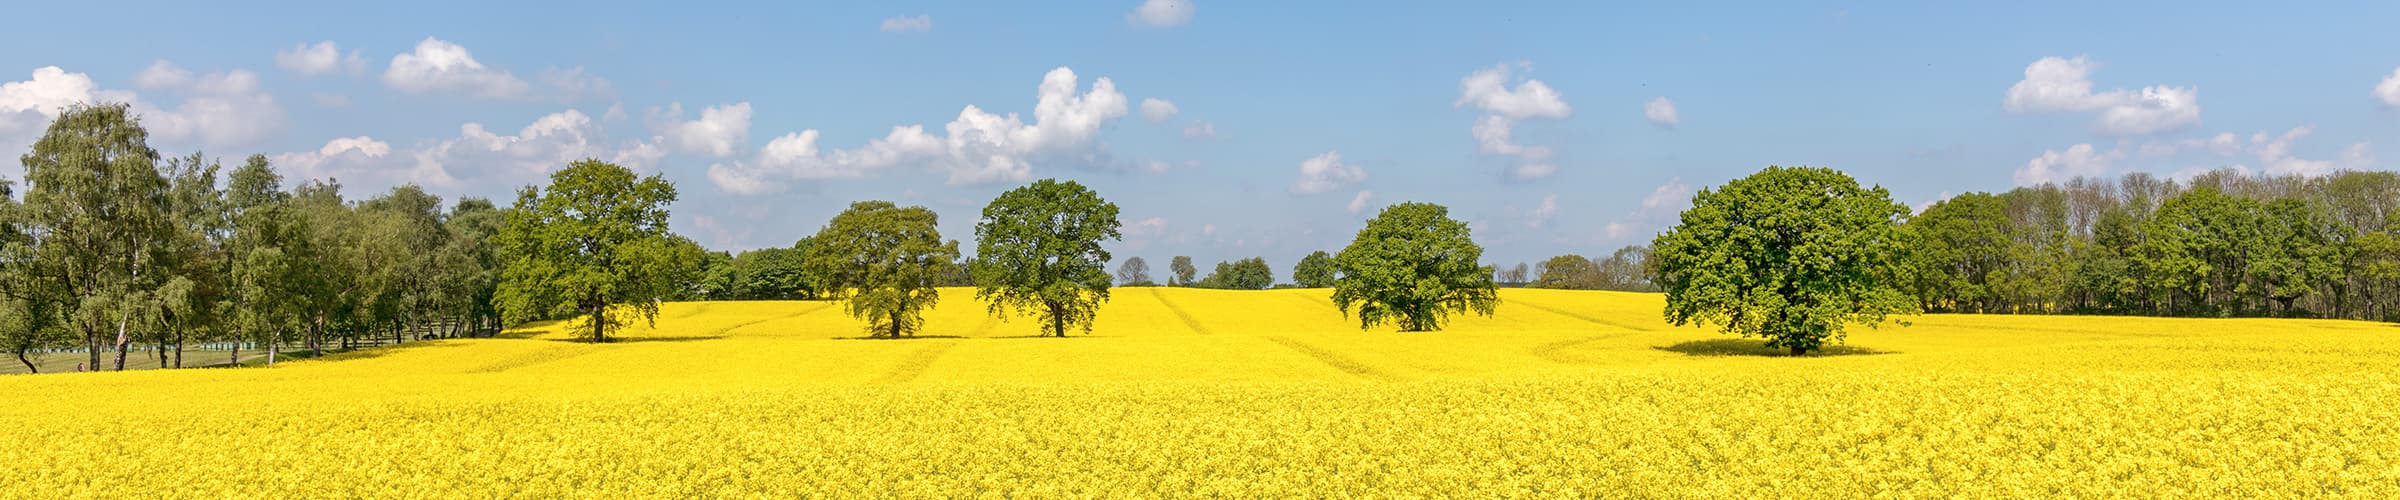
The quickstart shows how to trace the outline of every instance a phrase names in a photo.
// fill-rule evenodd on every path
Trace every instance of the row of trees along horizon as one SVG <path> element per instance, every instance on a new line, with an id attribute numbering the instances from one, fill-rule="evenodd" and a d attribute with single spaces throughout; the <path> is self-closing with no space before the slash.
<path id="1" fill-rule="evenodd" d="M 85 355 L 83 369 L 121 368 L 136 349 L 167 367 L 181 367 L 187 344 L 240 360 L 246 347 L 270 363 L 294 346 L 310 355 L 417 338 L 488 335 L 523 321 L 569 318 L 595 341 L 636 319 L 654 321 L 660 300 L 843 299 L 873 337 L 910 337 L 923 326 L 916 313 L 940 300 L 936 286 L 972 286 L 993 315 L 1032 315 L 1051 336 L 1086 329 L 1111 285 L 1155 285 L 1145 259 L 1128 257 L 1111 277 L 1103 241 L 1120 239 L 1116 206 L 1076 183 L 1044 180 L 1004 193 L 980 214 L 975 259 L 938 234 L 932 210 L 860 201 L 793 247 L 714 253 L 668 229 L 673 184 L 599 161 L 578 161 L 552 174 L 548 188 L 525 187 L 511 207 L 472 197 L 451 204 L 411 184 L 352 200 L 333 179 L 285 180 L 262 154 L 229 171 L 200 154 L 161 159 L 127 105 L 101 104 L 67 108 L 20 160 L 26 172 L 22 196 L 0 181 L 0 344 L 32 371 L 32 354 L 69 352 Z M 1773 167 L 1715 190 L 1702 190 L 1676 226 L 1652 241 L 1597 258 L 1569 254 L 1504 269 L 1485 265 L 1466 228 L 1437 204 L 1403 203 L 1384 208 L 1341 253 L 1312 252 L 1294 267 L 1292 286 L 1334 289 L 1337 305 L 1365 328 L 1392 322 L 1405 331 L 1438 330 L 1452 312 L 1490 314 L 1500 286 L 1667 292 L 1669 321 L 1711 323 L 1747 336 L 1815 336 L 1792 347 L 1803 353 L 1850 322 L 1879 323 L 1887 313 L 1942 312 L 2326 317 L 2391 321 L 2400 318 L 2400 173 L 2351 171 L 2312 177 L 2212 172 L 2181 182 L 2139 174 L 1959 195 L 1913 211 L 1833 170 Z M 1204 277 L 1187 256 L 1169 263 L 1164 285 L 1233 289 L 1274 288 L 1274 270 L 1260 257 L 1219 263 Z M 1788 286 L 1794 278 L 1845 295 L 1839 308 L 1808 301 L 1743 302 L 1745 287 Z M 1784 258 L 1826 250 L 1833 268 L 1778 274 Z M 1749 276 L 1735 276 L 1725 262 L 1747 260 Z M 1766 187 L 1790 184 L 1824 188 L 1781 192 Z M 1842 237 L 1799 238 L 1832 228 Z M 1775 225 L 1824 218 L 1811 227 Z"/>

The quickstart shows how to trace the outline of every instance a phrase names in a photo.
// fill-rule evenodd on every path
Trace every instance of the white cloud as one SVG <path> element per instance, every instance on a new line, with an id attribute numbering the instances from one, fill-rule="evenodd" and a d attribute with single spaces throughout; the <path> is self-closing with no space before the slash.
<path id="1" fill-rule="evenodd" d="M 0 83 L 0 149 L 7 151 L 22 152 L 46 129 L 47 125 L 68 107 L 78 103 L 107 102 L 130 102 L 134 97 L 132 92 L 100 89 L 85 73 L 69 73 L 55 65 L 34 69 L 29 80 Z"/>
<path id="2" fill-rule="evenodd" d="M 404 151 L 367 137 L 334 139 L 318 150 L 274 155 L 275 163 L 289 174 L 303 178 L 340 178 L 346 185 L 383 186 L 411 183 L 432 187 L 515 185 L 538 181 L 549 172 L 581 159 L 597 159 L 640 171 L 650 170 L 667 152 L 656 141 L 611 141 L 601 125 L 580 111 L 571 109 L 541 117 L 511 135 L 496 134 L 477 122 L 463 124 L 457 137 L 425 143 Z"/>
<path id="3" fill-rule="evenodd" d="M 1178 113 L 1178 107 L 1170 101 L 1153 98 L 1145 98 L 1140 105 L 1140 110 L 1145 120 L 1155 123 L 1166 121 Z"/>
<path id="4" fill-rule="evenodd" d="M 710 166 L 710 179 L 727 192 L 750 194 L 780 190 L 784 181 L 864 176 L 868 171 L 904 165 L 922 165 L 947 174 L 951 185 L 1028 180 L 1033 176 L 1033 157 L 1097 158 L 1096 138 L 1101 127 L 1128 114 L 1128 102 L 1109 78 L 1095 78 L 1088 91 L 1078 95 L 1079 79 L 1070 68 L 1061 67 L 1047 73 L 1039 87 L 1031 125 L 1015 114 L 995 115 L 970 104 L 936 136 L 921 125 L 900 126 L 858 148 L 818 154 L 814 131 L 805 131 L 778 139 L 785 154 L 763 155 L 751 161 Z"/>
<path id="5" fill-rule="evenodd" d="M 1198 121 L 1186 127 L 1183 132 L 1184 137 L 1188 139 L 1217 139 L 1222 137 L 1214 127 L 1212 122 L 1206 121 Z"/>
<path id="6" fill-rule="evenodd" d="M 1359 214 L 1368 207 L 1370 202 L 1374 196 L 1374 192 L 1367 190 L 1362 190 L 1355 195 L 1346 207 L 1347 212 L 1354 215 Z"/>
<path id="7" fill-rule="evenodd" d="M 704 108 L 696 120 L 683 121 L 681 103 L 673 103 L 658 119 L 664 122 L 658 125 L 660 135 L 683 151 L 722 158 L 734 156 L 740 149 L 747 147 L 751 123 L 752 110 L 748 102 Z"/>
<path id="8" fill-rule="evenodd" d="M 1162 234 L 1167 226 L 1166 219 L 1154 216 L 1139 220 L 1124 226 L 1122 232 L 1127 238 L 1146 238 Z"/>
<path id="9" fill-rule="evenodd" d="M 1605 239 L 1613 241 L 1634 235 L 1638 230 L 1659 228 L 1670 218 L 1687 208 L 1694 189 L 1679 178 L 1675 178 L 1655 188 L 1643 199 L 1639 208 L 1622 218 L 1603 227 Z"/>
<path id="10" fill-rule="evenodd" d="M 2360 170 L 2374 168 L 2376 161 L 2376 157 L 2370 145 L 2362 142 L 2354 144 L 2344 150 L 2341 162 L 2344 168 Z"/>
<path id="11" fill-rule="evenodd" d="M 2291 149 L 2292 143 L 2313 133 L 2313 127 L 2297 127 L 2279 135 L 2270 135 L 2265 132 L 2254 133 L 2251 142 L 2259 160 L 2265 167 L 2266 173 L 2278 175 L 2297 175 L 2313 177 L 2333 173 L 2336 168 L 2333 161 L 2321 160 L 2308 160 L 2294 157 Z"/>
<path id="12" fill-rule="evenodd" d="M 143 119 L 144 126 L 159 138 L 171 141 L 186 140 L 213 146 L 239 146 L 252 144 L 282 129 L 286 113 L 273 97 L 260 89 L 258 75 L 245 69 L 196 74 L 162 59 L 136 75 L 135 84 L 145 89 L 165 91 L 183 99 L 171 109 L 125 95 Z"/>
<path id="13" fill-rule="evenodd" d="M 1670 129 L 1678 127 L 1680 123 L 1680 117 L 1676 105 L 1669 99 L 1665 97 L 1657 97 L 1644 105 L 1644 114 L 1647 120 L 1660 127 Z"/>
<path id="14" fill-rule="evenodd" d="M 1523 146 L 1513 140 L 1514 123 L 1518 120 L 1536 118 L 1564 118 L 1571 114 L 1571 108 L 1558 93 L 1538 80 L 1527 79 L 1518 83 L 1514 89 L 1509 88 L 1510 70 L 1507 64 L 1475 72 L 1461 81 L 1461 96 L 1453 105 L 1461 107 L 1471 105 L 1486 113 L 1471 129 L 1471 135 L 1477 139 L 1481 151 L 1488 154 L 1513 157 L 1517 163 L 1507 171 L 1508 177 L 1520 180 L 1540 179 L 1554 174 L 1558 168 L 1550 161 L 1551 149 L 1541 146 Z"/>
<path id="15" fill-rule="evenodd" d="M 2199 123 L 2201 111 L 2195 87 L 2148 86 L 2137 91 L 2117 90 L 2094 93 L 2090 75 L 2099 65 L 2080 55 L 2074 58 L 2045 57 L 2029 65 L 2024 72 L 2024 78 L 2009 88 L 2004 100 L 2004 110 L 2017 113 L 2038 112 L 2099 112 L 2093 126 L 2096 131 L 2119 136 L 2143 135 L 2179 129 Z"/>
<path id="16" fill-rule="evenodd" d="M 2015 173 L 2016 185 L 2029 186 L 2062 182 L 2077 177 L 2095 177 L 2109 174 L 2113 169 L 2113 162 L 2124 157 L 2120 149 L 2102 153 L 2089 144 L 2075 144 L 2063 152 L 2051 150 L 2029 161 L 2025 167 Z"/>
<path id="17" fill-rule="evenodd" d="M 1539 205 L 1528 214 L 1527 224 L 1529 228 L 1539 229 L 1546 226 L 1557 217 L 1560 211 L 1556 194 L 1550 194 L 1544 196 Z"/>
<path id="18" fill-rule="evenodd" d="M 2391 76 L 2385 77 L 2374 89 L 2373 94 L 2379 101 L 2388 106 L 2400 107 L 2400 69 L 2395 69 Z"/>
<path id="19" fill-rule="evenodd" d="M 1169 27 L 1187 24 L 1193 18 L 1195 9 L 1190 0 L 1146 0 L 1126 17 L 1129 24 L 1141 27 Z"/>
<path id="20" fill-rule="evenodd" d="M 345 71 L 354 75 L 362 73 L 366 64 L 360 51 L 354 49 L 345 56 L 332 41 L 323 41 L 313 44 L 301 44 L 289 49 L 276 51 L 275 60 L 278 67 L 306 76 L 316 76 Z"/>
<path id="21" fill-rule="evenodd" d="M 880 28 L 881 32 L 902 33 L 912 32 L 919 33 L 929 32 L 934 26 L 929 15 L 918 15 L 916 16 L 903 16 L 888 18 L 881 21 Z"/>
<path id="22" fill-rule="evenodd" d="M 1300 165 L 1300 174 L 1298 180 L 1291 186 L 1290 191 L 1297 194 L 1312 194 L 1326 192 L 1366 180 L 1368 176 L 1364 169 L 1342 163 L 1339 152 L 1329 152 L 1304 161 Z"/>
<path id="23" fill-rule="evenodd" d="M 465 47 L 430 37 L 418 43 L 413 52 L 395 55 L 382 78 L 388 87 L 410 93 L 458 92 L 481 98 L 518 98 L 528 94 L 531 85 L 504 70 L 487 67 L 475 59 Z"/>

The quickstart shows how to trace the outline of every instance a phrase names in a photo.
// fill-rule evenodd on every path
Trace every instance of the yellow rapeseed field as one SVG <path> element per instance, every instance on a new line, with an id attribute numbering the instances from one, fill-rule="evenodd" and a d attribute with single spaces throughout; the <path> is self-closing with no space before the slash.
<path id="1" fill-rule="evenodd" d="M 2400 498 L 2400 326 L 2361 322 L 1930 315 L 1909 326 L 1860 331 L 1825 357 L 1775 358 L 1757 342 L 1662 324 L 1657 294 L 1507 290 L 1495 318 L 1462 317 L 1441 333 L 1360 332 L 1331 306 L 1326 290 L 1221 291 L 1119 288 L 1090 336 L 1034 339 L 1030 321 L 990 321 L 967 290 L 948 289 L 921 339 L 867 340 L 836 305 L 814 302 L 670 303 L 654 328 L 633 328 L 619 344 L 572 343 L 552 324 L 494 338 L 426 342 L 268 368 L 39 375 L 0 378 L 0 496 L 21 497 L 749 497 L 1564 496 L 2241 497 L 2323 495 Z"/>

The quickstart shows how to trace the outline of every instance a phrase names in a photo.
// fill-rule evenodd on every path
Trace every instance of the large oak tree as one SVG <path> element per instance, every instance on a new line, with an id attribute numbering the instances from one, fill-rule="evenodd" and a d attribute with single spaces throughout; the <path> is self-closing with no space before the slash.
<path id="1" fill-rule="evenodd" d="M 1674 324 L 1716 324 L 1728 333 L 1766 338 L 1769 348 L 1788 348 L 1794 356 L 1821 348 L 1829 340 L 1840 340 L 1848 323 L 1878 324 L 1891 315 L 1914 313 L 1915 301 L 1896 287 L 1895 271 L 1904 245 L 1897 228 L 1909 209 L 1892 201 L 1884 188 L 1863 188 L 1849 176 L 1831 169 L 1804 167 L 1772 167 L 1712 190 L 1700 190 L 1676 227 L 1658 237 L 1652 247 L 1659 281 L 1666 294 L 1665 317 Z"/>
<path id="2" fill-rule="evenodd" d="M 1104 266 L 1112 259 L 1100 242 L 1121 239 L 1118 207 L 1076 182 L 1045 179 L 1003 193 L 985 208 L 977 225 L 978 247 L 972 268 L 978 299 L 987 301 L 990 314 L 1003 315 L 1009 308 L 1037 316 L 1043 334 L 1063 337 L 1067 330 L 1078 327 L 1088 333 L 1099 305 L 1108 300 L 1111 278 Z"/>
<path id="3" fill-rule="evenodd" d="M 630 169 L 596 160 L 582 160 L 552 174 L 548 189 L 524 188 L 497 238 L 504 271 L 496 296 L 503 317 L 510 323 L 573 314 L 594 342 L 606 342 L 609 329 L 629 324 L 628 312 L 654 324 L 659 302 L 673 295 L 689 280 L 702 256 L 697 246 L 669 232 L 667 205 L 676 200 L 676 188 L 658 175 L 638 179 Z"/>

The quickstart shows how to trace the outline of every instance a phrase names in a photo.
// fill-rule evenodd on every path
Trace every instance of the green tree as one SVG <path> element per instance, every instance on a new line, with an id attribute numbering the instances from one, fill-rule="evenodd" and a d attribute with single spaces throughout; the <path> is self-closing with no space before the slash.
<path id="1" fill-rule="evenodd" d="M 1994 290 L 1996 278 L 2007 271 L 2011 263 L 2013 240 L 2009 234 L 2011 222 L 2004 212 L 2005 205 L 1999 197 L 1987 193 L 1971 192 L 1937 202 L 1905 224 L 1915 245 L 1909 256 L 1915 265 L 1914 293 L 1927 310 L 1966 312 L 1992 312 L 1999 309 L 1999 294 Z"/>
<path id="2" fill-rule="evenodd" d="M 1593 260 L 1583 256 L 1570 254 L 1551 257 L 1537 266 L 1538 273 L 1535 279 L 1529 286 L 1535 288 L 1597 290 L 1600 280 L 1600 268 Z"/>
<path id="3" fill-rule="evenodd" d="M 1170 266 L 1171 277 L 1169 286 L 1193 286 L 1197 270 L 1190 256 L 1176 256 L 1171 259 Z"/>
<path id="4" fill-rule="evenodd" d="M 2203 187 L 2186 191 L 2167 199 L 2140 228 L 2141 241 L 2131 249 L 2137 274 L 2155 285 L 2165 313 L 2226 316 L 2240 311 L 2239 297 L 2248 265 L 2243 252 L 2244 243 L 2256 229 L 2254 201 L 2227 195 L 2216 189 Z"/>
<path id="5" fill-rule="evenodd" d="M 1334 285 L 1336 274 L 1333 261 L 1333 257 L 1330 253 L 1320 250 L 1309 254 L 1299 261 L 1294 270 L 1292 276 L 1296 285 L 1303 288 L 1329 288 Z"/>
<path id="6" fill-rule="evenodd" d="M 957 241 L 943 241 L 938 231 L 938 215 L 923 207 L 900 207 L 885 201 L 855 202 L 816 234 L 806 256 L 807 267 L 823 278 L 832 295 L 846 297 L 849 314 L 867 323 L 866 330 L 870 336 L 893 338 L 914 335 L 923 328 L 922 310 L 939 302 L 938 279 L 943 269 L 960 256 Z"/>
<path id="7" fill-rule="evenodd" d="M 1349 245 L 1333 258 L 1337 274 L 1333 299 L 1346 318 L 1354 312 L 1364 330 L 1390 321 L 1406 332 L 1440 330 L 1452 313 L 1470 312 L 1490 317 L 1499 302 L 1492 267 L 1479 264 L 1482 248 L 1473 242 L 1468 225 L 1448 217 L 1446 207 L 1429 203 L 1409 202 L 1386 206 L 1376 217 L 1370 219 Z"/>
<path id="8" fill-rule="evenodd" d="M 1003 193 L 985 208 L 977 227 L 978 245 L 973 267 L 978 300 L 988 301 L 990 314 L 1003 316 L 1008 308 L 1033 314 L 1043 323 L 1041 333 L 1063 337 L 1068 329 L 1079 326 L 1088 334 L 1098 308 L 1109 296 L 1110 277 L 1103 267 L 1112 259 L 1100 242 L 1120 239 L 1119 208 L 1078 183 L 1045 179 Z"/>
<path id="9" fill-rule="evenodd" d="M 609 329 L 629 324 L 628 312 L 654 325 L 659 303 L 691 279 L 702 253 L 697 246 L 670 234 L 667 205 L 676 201 L 675 187 L 656 175 L 639 179 L 630 169 L 594 160 L 582 160 L 552 174 L 549 189 L 523 188 L 497 239 L 504 271 L 496 296 L 502 316 L 510 323 L 573 314 L 594 342 L 606 342 Z"/>
<path id="10" fill-rule="evenodd" d="M 1144 258 L 1136 256 L 1128 259 L 1121 264 L 1117 272 L 1117 278 L 1120 286 L 1151 286 L 1155 284 L 1151 281 L 1149 266 Z"/>
<path id="11" fill-rule="evenodd" d="M 39 240 L 33 258 L 39 273 L 57 286 L 43 288 L 61 294 L 41 298 L 53 302 L 84 339 L 89 357 L 86 369 L 99 369 L 104 352 L 113 346 L 119 370 L 134 333 L 135 317 L 152 292 L 166 281 L 157 269 L 157 248 L 170 231 L 167 202 L 168 181 L 156 167 L 160 155 L 146 144 L 147 134 L 124 103 L 72 106 L 62 112 L 22 159 L 28 185 L 23 205 L 26 226 Z M 114 343 L 106 341 L 113 329 Z"/>
<path id="12" fill-rule="evenodd" d="M 792 247 L 752 249 L 738 254 L 731 261 L 731 284 L 733 288 L 733 298 L 737 300 L 797 300 L 817 297 L 822 274 L 809 269 L 808 256 L 812 248 L 810 239 L 803 239 Z"/>
<path id="13" fill-rule="evenodd" d="M 1198 282 L 1198 286 L 1204 288 L 1243 290 L 1263 290 L 1273 286 L 1272 268 L 1261 257 L 1252 257 L 1229 262 L 1219 262 L 1212 273 Z"/>
<path id="14" fill-rule="evenodd" d="M 1915 313 L 1915 302 L 1892 283 L 1902 241 L 1897 226 L 1909 209 L 1892 201 L 1883 188 L 1865 189 L 1844 173 L 1824 168 L 1771 166 L 1760 172 L 1696 194 L 1692 208 L 1681 213 L 1679 224 L 1657 238 L 1652 246 L 1658 278 L 1666 294 L 1665 317 L 1674 324 L 1718 324 L 1725 332 L 1766 338 L 1769 348 L 1788 348 L 1794 356 L 1821 348 L 1828 339 L 1841 340 L 1848 323 L 1880 324 L 1890 315 Z"/>
<path id="15" fill-rule="evenodd" d="M 2335 286 L 2343 276 L 2343 262 L 2348 260 L 2351 249 L 2347 243 L 2355 237 L 2355 230 L 2317 205 L 2299 199 L 2285 198 L 2265 204 L 2259 218 L 2260 227 L 2247 253 L 2252 254 L 2247 271 L 2257 284 L 2254 289 L 2277 304 L 2279 315 L 2290 316 L 2296 300 Z"/>

